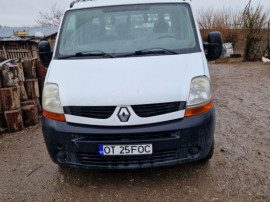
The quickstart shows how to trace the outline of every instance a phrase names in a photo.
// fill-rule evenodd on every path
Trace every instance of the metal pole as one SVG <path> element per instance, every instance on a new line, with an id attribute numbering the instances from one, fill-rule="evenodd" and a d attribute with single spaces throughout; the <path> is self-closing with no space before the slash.
<path id="1" fill-rule="evenodd" d="M 268 55 L 270 52 L 270 19 L 268 22 Z"/>

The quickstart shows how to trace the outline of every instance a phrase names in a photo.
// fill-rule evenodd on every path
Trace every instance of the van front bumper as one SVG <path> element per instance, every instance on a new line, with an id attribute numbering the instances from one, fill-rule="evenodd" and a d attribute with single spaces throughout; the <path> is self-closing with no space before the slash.
<path id="1" fill-rule="evenodd" d="M 42 128 L 45 141 L 50 157 L 56 164 L 74 167 L 108 169 L 127 169 L 144 168 L 164 166 L 193 162 L 205 158 L 209 152 L 214 139 L 215 123 L 215 112 L 214 108 L 205 113 L 195 116 L 172 121 L 153 124 L 149 125 L 122 127 L 106 127 L 82 125 L 56 121 L 43 117 L 43 126 Z M 125 145 L 138 144 L 153 144 L 153 154 L 144 156 L 131 156 L 105 157 L 99 155 L 99 145 L 120 145 Z"/>

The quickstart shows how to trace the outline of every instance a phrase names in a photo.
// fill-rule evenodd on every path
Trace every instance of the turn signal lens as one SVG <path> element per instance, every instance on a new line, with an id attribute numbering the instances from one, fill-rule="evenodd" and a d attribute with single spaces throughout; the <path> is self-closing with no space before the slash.
<path id="1" fill-rule="evenodd" d="M 198 115 L 204 113 L 208 111 L 212 108 L 213 104 L 213 103 L 212 99 L 208 104 L 197 107 L 191 108 L 186 109 L 185 113 L 185 117 L 188 117 Z"/>
<path id="2" fill-rule="evenodd" d="M 43 109 L 43 115 L 48 118 L 54 120 L 60 121 L 62 122 L 66 122 L 65 115 L 63 114 L 61 114 L 49 112 Z"/>

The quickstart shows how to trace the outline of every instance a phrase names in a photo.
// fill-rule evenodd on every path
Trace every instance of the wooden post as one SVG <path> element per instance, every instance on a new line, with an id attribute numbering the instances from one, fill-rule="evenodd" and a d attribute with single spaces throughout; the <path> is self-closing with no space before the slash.
<path id="1" fill-rule="evenodd" d="M 40 95 L 39 96 L 39 91 L 38 80 L 36 79 L 27 79 L 25 82 L 25 86 L 27 94 L 29 99 L 34 99 L 39 97 Z"/>
<path id="2" fill-rule="evenodd" d="M 46 69 L 42 64 L 40 60 L 37 60 L 36 63 L 37 69 L 37 73 L 38 79 L 39 89 L 40 95 L 42 95 L 44 84 L 45 79 L 47 71 L 47 67 Z M 42 103 L 42 101 L 40 98 L 40 103 Z"/>
<path id="3" fill-rule="evenodd" d="M 28 52 L 31 58 L 33 58 L 33 55 L 31 46 L 28 42 L 27 45 Z"/>
<path id="4" fill-rule="evenodd" d="M 25 101 L 29 99 L 28 98 L 26 90 L 24 84 L 24 82 L 20 81 L 19 80 L 20 94 L 21 101 Z"/>
<path id="5" fill-rule="evenodd" d="M 36 59 L 24 59 L 23 65 L 24 73 L 26 79 L 32 79 L 37 77 L 36 70 Z"/>
<path id="6" fill-rule="evenodd" d="M 4 113 L 8 128 L 9 132 L 15 132 L 19 131 L 23 129 L 23 121 L 21 109 L 16 109 L 18 110 L 9 111 L 5 111 Z"/>
<path id="7" fill-rule="evenodd" d="M 34 58 L 39 57 L 38 46 L 39 45 L 35 43 L 31 45 L 32 53 L 32 54 Z"/>
<path id="8" fill-rule="evenodd" d="M 38 122 L 38 115 L 37 106 L 35 105 L 29 105 L 21 107 L 22 112 L 23 116 L 24 124 L 26 126 L 32 126 L 37 124 Z"/>
<path id="9" fill-rule="evenodd" d="M 14 87 L 12 88 L 4 88 L 0 89 L 1 98 L 2 102 L 3 110 L 6 111 L 14 110 L 20 108 L 20 88 L 18 87 Z"/>
<path id="10" fill-rule="evenodd" d="M 4 111 L 3 110 L 3 106 L 2 108 L 3 105 L 2 102 L 1 93 L 0 94 L 0 112 Z"/>
<path id="11" fill-rule="evenodd" d="M 2 46 L 4 54 L 5 59 L 8 59 L 6 48 L 4 43 Z"/>
<path id="12" fill-rule="evenodd" d="M 39 86 L 40 98 L 40 102 L 42 105 L 42 96 L 44 85 L 45 79 L 38 79 Z"/>
<path id="13" fill-rule="evenodd" d="M 2 71 L 4 68 L 0 66 L 0 88 L 2 88 L 3 87 L 2 76 L 1 77 Z"/>
<path id="14" fill-rule="evenodd" d="M 0 112 L 0 132 L 5 132 L 7 129 L 7 125 L 6 120 L 4 114 L 4 112 Z"/>
<path id="15" fill-rule="evenodd" d="M 36 97 L 35 102 L 37 106 L 38 112 L 41 113 L 42 111 L 42 106 L 41 106 L 39 98 L 37 98 Z"/>
<path id="16" fill-rule="evenodd" d="M 36 64 L 37 76 L 39 79 L 45 79 L 47 71 L 47 68 L 43 66 L 40 60 L 36 60 Z"/>

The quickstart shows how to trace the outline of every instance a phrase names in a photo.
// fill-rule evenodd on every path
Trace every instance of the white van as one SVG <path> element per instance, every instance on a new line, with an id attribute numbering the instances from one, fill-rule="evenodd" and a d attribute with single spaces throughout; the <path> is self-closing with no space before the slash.
<path id="1" fill-rule="evenodd" d="M 119 169 L 142 168 L 172 165 L 202 160 L 207 160 L 212 157 L 214 146 L 215 112 L 211 95 L 211 82 L 206 58 L 214 60 L 220 57 L 222 48 L 222 41 L 220 33 L 214 32 L 209 34 L 208 43 L 203 44 L 198 27 L 193 15 L 190 2 L 186 0 L 98 0 L 94 1 L 73 2 L 65 12 L 53 53 L 48 42 L 44 41 L 39 43 L 40 58 L 45 67 L 49 67 L 43 92 L 43 132 L 47 148 L 51 158 L 54 162 L 60 165 L 86 168 Z"/>

